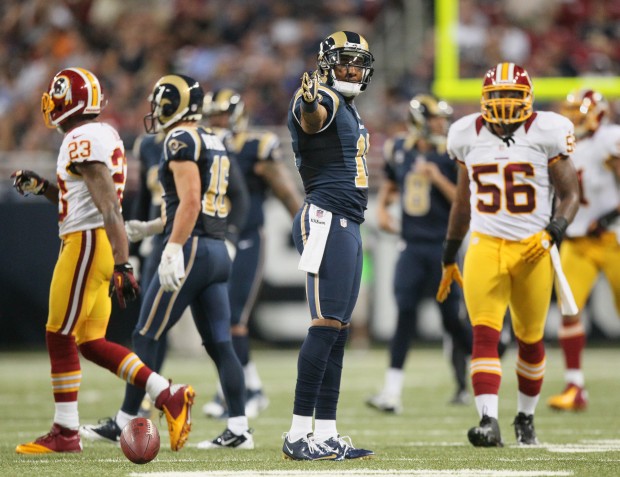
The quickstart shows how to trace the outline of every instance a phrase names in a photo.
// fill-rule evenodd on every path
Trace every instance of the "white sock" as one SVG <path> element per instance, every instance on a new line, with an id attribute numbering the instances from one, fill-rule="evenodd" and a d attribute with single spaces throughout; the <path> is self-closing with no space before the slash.
<path id="1" fill-rule="evenodd" d="M 534 396 L 530 396 L 526 395 L 521 392 L 518 392 L 518 402 L 517 411 L 523 413 L 527 415 L 533 415 L 535 411 L 537 404 L 539 400 L 540 394 Z"/>
<path id="2" fill-rule="evenodd" d="M 138 416 L 134 415 L 131 415 L 122 411 L 123 410 L 119 410 L 116 415 L 115 417 L 115 421 L 121 430 L 129 423 L 129 421 Z"/>
<path id="3" fill-rule="evenodd" d="M 246 416 L 237 416 L 228 418 L 227 423 L 227 427 L 236 435 L 242 435 L 249 428 L 248 424 L 248 420 Z"/>
<path id="4" fill-rule="evenodd" d="M 482 394 L 475 397 L 475 401 L 477 410 L 480 418 L 484 415 L 498 419 L 498 394 Z"/>
<path id="5" fill-rule="evenodd" d="M 55 405 L 54 423 L 58 424 L 63 427 L 74 430 L 79 429 L 79 421 L 78 404 L 76 400 L 71 402 L 56 402 Z"/>
<path id="6" fill-rule="evenodd" d="M 402 392 L 404 377 L 404 373 L 402 369 L 393 368 L 389 368 L 386 372 L 385 377 L 384 387 L 383 391 L 387 396 L 400 398 Z"/>
<path id="7" fill-rule="evenodd" d="M 337 437 L 338 433 L 336 425 L 336 420 L 328 420 L 316 419 L 314 429 L 314 436 L 317 442 L 323 442 L 331 437 Z"/>
<path id="8" fill-rule="evenodd" d="M 291 427 L 288 434 L 288 439 L 290 442 L 294 442 L 307 435 L 313 432 L 312 423 L 312 416 L 307 416 L 293 415 Z"/>
<path id="9" fill-rule="evenodd" d="M 146 385 L 146 391 L 149 396 L 152 400 L 154 404 L 157 398 L 161 392 L 170 386 L 169 381 L 162 376 L 157 373 L 153 372 L 147 380 Z"/>
<path id="10" fill-rule="evenodd" d="M 585 384 L 585 380 L 583 372 L 581 369 L 566 369 L 565 374 L 565 379 L 566 383 L 570 383 L 583 388 Z"/>
<path id="11" fill-rule="evenodd" d="M 255 363 L 250 360 L 244 368 L 244 374 L 246 386 L 247 390 L 262 390 L 262 382 L 258 373 Z"/>

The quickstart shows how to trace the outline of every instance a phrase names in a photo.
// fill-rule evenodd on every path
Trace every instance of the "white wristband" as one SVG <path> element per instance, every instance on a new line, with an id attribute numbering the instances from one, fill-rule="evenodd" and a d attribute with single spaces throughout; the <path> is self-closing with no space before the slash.
<path id="1" fill-rule="evenodd" d="M 175 256 L 178 252 L 182 250 L 183 246 L 184 245 L 172 242 L 168 242 L 165 247 L 162 253 L 171 256 Z"/>
<path id="2" fill-rule="evenodd" d="M 162 233 L 164 229 L 164 223 L 161 217 L 145 222 L 145 230 L 147 235 L 154 235 Z"/>

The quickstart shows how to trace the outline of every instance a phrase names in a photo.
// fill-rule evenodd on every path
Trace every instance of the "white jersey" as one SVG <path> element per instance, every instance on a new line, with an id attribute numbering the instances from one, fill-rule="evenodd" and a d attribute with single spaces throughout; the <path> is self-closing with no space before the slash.
<path id="1" fill-rule="evenodd" d="M 563 156 L 569 156 L 574 146 L 573 124 L 567 118 L 552 112 L 538 111 L 513 133 L 514 142 L 509 146 L 501 139 L 490 132 L 479 114 L 471 114 L 460 119 L 451 125 L 448 135 L 448 154 L 466 166 L 470 182 L 471 230 L 492 236 L 515 241 L 521 240 L 545 228 L 551 219 L 553 191 L 548 172 L 549 165 Z"/>
<path id="2" fill-rule="evenodd" d="M 611 156 L 620 157 L 620 125 L 605 124 L 600 126 L 592 136 L 579 140 L 576 145 L 575 151 L 572 156 L 580 181 L 580 206 L 576 216 L 567 229 L 567 237 L 578 237 L 587 235 L 587 229 L 589 225 L 600 217 L 609 212 L 620 204 L 620 185 L 608 163 Z"/>
<path id="3" fill-rule="evenodd" d="M 87 187 L 82 177 L 73 166 L 78 163 L 99 162 L 105 164 L 111 174 L 120 202 L 125 186 L 127 171 L 127 166 L 123 142 L 115 129 L 106 123 L 92 122 L 82 125 L 68 132 L 65 136 L 59 152 L 57 163 L 57 183 L 59 190 L 59 233 L 61 237 L 69 233 L 103 227 L 103 217 L 97 208 Z"/>

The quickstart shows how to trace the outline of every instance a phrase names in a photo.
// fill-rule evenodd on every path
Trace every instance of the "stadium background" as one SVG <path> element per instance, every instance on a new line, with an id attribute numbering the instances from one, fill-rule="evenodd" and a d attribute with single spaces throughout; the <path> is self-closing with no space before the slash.
<path id="1" fill-rule="evenodd" d="M 53 73 L 66 66 L 82 66 L 93 70 L 101 79 L 109 104 L 100 118 L 115 125 L 125 140 L 130 169 L 124 212 L 130 211 L 138 176 L 138 164 L 131 151 L 135 138 L 143 131 L 142 118 L 148 111 L 147 96 L 155 80 L 170 71 L 188 74 L 201 82 L 206 90 L 229 86 L 241 91 L 253 124 L 279 134 L 289 166 L 293 168 L 290 139 L 285 126 L 288 103 L 303 71 L 314 69 L 318 41 L 334 31 L 346 29 L 360 32 L 368 39 L 376 59 L 372 86 L 356 101 L 372 136 L 370 156 L 371 198 L 363 231 L 367 255 L 362 293 L 355 312 L 353 338 L 361 342 L 385 342 L 392 334 L 396 312 L 392 296 L 392 275 L 398 240 L 377 230 L 374 211 L 375 192 L 382 175 L 381 147 L 387 136 L 406 128 L 407 102 L 414 94 L 433 90 L 453 103 L 456 117 L 477 110 L 483 72 L 499 61 L 513 61 L 525 67 L 533 78 L 537 109 L 553 109 L 569 90 L 578 85 L 597 86 L 611 100 L 614 121 L 620 116 L 620 1 L 616 0 L 399 0 L 247 0 L 4 0 L 0 5 L 0 331 L 0 349 L 43 347 L 49 283 L 59 246 L 54 207 L 39 198 L 22 198 L 12 190 L 9 176 L 15 169 L 28 168 L 52 178 L 61 135 L 46 129 L 39 113 L 40 97 Z M 290 220 L 281 205 L 271 198 L 267 205 L 267 259 L 265 280 L 253 322 L 252 335 L 267 344 L 288 344 L 303 338 L 307 324 L 302 272 L 297 271 L 298 256 L 290 240 Z M 599 282 L 586 311 L 590 342 L 619 339 L 620 326 L 606 282 Z M 136 304 L 123 312 L 114 307 L 108 338 L 127 343 L 138 313 Z M 429 341 L 441 340 L 440 320 L 430 291 L 422 306 L 419 335 Z M 556 306 L 551 307 L 546 336 L 555 340 L 560 317 Z M 178 330 L 192 337 L 191 326 Z"/>

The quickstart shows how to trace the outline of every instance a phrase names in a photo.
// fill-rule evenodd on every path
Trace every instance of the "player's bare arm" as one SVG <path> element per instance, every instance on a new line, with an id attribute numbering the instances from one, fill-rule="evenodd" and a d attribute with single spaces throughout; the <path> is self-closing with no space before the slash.
<path id="1" fill-rule="evenodd" d="M 572 161 L 568 159 L 557 161 L 549 167 L 549 173 L 551 181 L 555 189 L 556 195 L 558 202 L 555 209 L 554 218 L 562 218 L 566 219 L 568 223 L 572 222 L 577 212 L 579 205 L 579 187 L 577 174 Z"/>
<path id="2" fill-rule="evenodd" d="M 201 193 L 200 176 L 197 164 L 190 161 L 171 161 L 169 166 L 173 174 L 178 196 L 180 201 L 175 216 L 174 223 L 169 242 L 181 244 L 185 243 L 191 234 L 201 209 Z"/>
<path id="3" fill-rule="evenodd" d="M 463 240 L 469 229 L 470 221 L 470 200 L 469 177 L 465 167 L 461 166 L 459 169 L 455 197 L 451 208 L 447 233 L 446 240 Z"/>
<path id="4" fill-rule="evenodd" d="M 379 228 L 384 231 L 395 234 L 399 232 L 399 228 L 397 222 L 388 210 L 389 206 L 394 203 L 399 193 L 398 185 L 393 180 L 385 179 L 380 185 L 377 197 L 377 216 Z"/>
<path id="5" fill-rule="evenodd" d="M 282 203 L 287 209 L 292 218 L 293 218 L 301 206 L 302 202 L 301 196 L 295 185 L 294 181 L 283 163 L 276 161 L 260 161 L 255 164 L 254 169 L 257 175 L 261 176 L 271 188 L 274 194 Z"/>
<path id="6" fill-rule="evenodd" d="M 105 229 L 112 248 L 115 264 L 122 264 L 128 262 L 128 240 L 125 232 L 123 219 L 120 208 L 120 204 L 112 178 L 108 169 L 103 163 L 97 162 L 90 162 L 75 165 L 77 171 L 83 178 L 97 208 L 103 216 L 104 224 Z"/>

